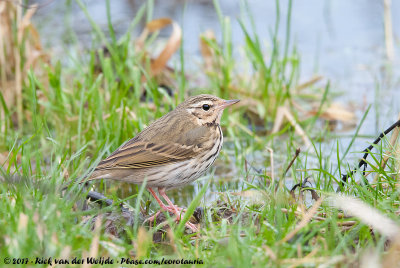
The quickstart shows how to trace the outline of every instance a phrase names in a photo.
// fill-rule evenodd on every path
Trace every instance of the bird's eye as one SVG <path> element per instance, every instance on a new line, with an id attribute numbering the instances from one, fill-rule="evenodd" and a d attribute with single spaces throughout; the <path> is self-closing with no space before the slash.
<path id="1" fill-rule="evenodd" d="M 208 104 L 203 104 L 202 108 L 204 109 L 202 110 L 208 111 L 210 109 L 210 105 Z"/>

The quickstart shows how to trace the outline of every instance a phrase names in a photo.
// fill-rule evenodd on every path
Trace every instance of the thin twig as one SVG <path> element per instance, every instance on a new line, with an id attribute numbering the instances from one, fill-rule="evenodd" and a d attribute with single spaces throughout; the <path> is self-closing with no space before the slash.
<path id="1" fill-rule="evenodd" d="M 295 154 L 293 158 L 286 169 L 282 176 L 282 180 L 278 181 L 280 182 L 276 184 L 275 188 L 275 192 L 277 192 L 278 188 L 279 188 L 283 181 L 283 179 L 286 175 L 286 174 L 291 167 L 298 156 L 301 150 L 299 149 L 301 148 L 297 148 Z"/>
<path id="2" fill-rule="evenodd" d="M 368 147 L 364 150 L 363 151 L 364 154 L 358 165 L 359 170 L 362 166 L 363 168 L 363 175 L 365 175 L 366 171 L 367 164 L 366 160 L 371 151 L 374 147 L 374 145 L 378 144 L 382 139 L 385 136 L 389 133 L 395 128 L 400 126 L 400 120 L 397 121 L 397 122 L 390 126 L 390 127 L 380 134 L 378 138 L 374 140 L 374 142 Z M 357 170 L 353 170 L 348 173 L 343 175 L 342 174 L 341 185 L 342 187 L 346 183 L 348 178 L 352 176 L 356 171 Z M 339 186 L 338 191 L 340 191 L 340 187 Z"/>
<path id="3" fill-rule="evenodd" d="M 302 192 L 306 190 L 310 191 L 311 195 L 312 195 L 312 199 L 316 201 L 320 198 L 319 197 L 315 190 L 311 188 L 307 188 L 305 185 L 306 183 L 310 183 L 311 186 L 311 183 L 307 180 L 311 177 L 308 177 L 303 180 L 303 181 L 299 183 L 294 185 L 290 191 L 290 193 L 295 200 L 295 195 L 294 193 L 295 189 L 299 187 L 300 189 L 300 197 L 302 193 Z"/>
<path id="4" fill-rule="evenodd" d="M 301 150 L 300 148 L 297 148 L 295 154 L 293 158 L 286 169 L 282 177 L 284 177 L 293 164 L 296 159 L 299 155 Z"/>

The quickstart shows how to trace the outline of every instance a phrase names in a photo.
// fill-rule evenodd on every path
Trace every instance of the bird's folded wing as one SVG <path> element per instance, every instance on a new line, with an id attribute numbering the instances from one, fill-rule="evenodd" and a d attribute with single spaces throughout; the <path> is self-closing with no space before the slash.
<path id="1" fill-rule="evenodd" d="M 107 158 L 101 161 L 96 169 L 127 168 L 143 168 L 156 166 L 186 160 L 192 158 L 195 153 L 196 149 L 194 146 L 183 146 L 177 143 L 170 143 L 156 144 L 149 142 L 136 142 L 132 144 L 127 144 L 121 147 L 115 152 Z"/>
<path id="2" fill-rule="evenodd" d="M 209 137 L 208 127 L 200 126 L 194 127 L 189 125 L 173 136 L 167 134 L 171 131 L 167 128 L 158 130 L 157 135 L 150 135 L 145 131 L 139 134 L 135 137 L 124 144 L 108 157 L 99 163 L 96 170 L 119 168 L 142 168 L 151 167 L 187 160 L 197 156 L 203 144 Z"/>

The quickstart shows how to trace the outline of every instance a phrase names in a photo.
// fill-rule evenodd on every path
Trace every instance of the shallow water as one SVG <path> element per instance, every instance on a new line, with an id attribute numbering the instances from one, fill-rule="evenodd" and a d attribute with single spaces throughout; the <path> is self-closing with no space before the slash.
<path id="1" fill-rule="evenodd" d="M 355 0 L 351 1 L 343 0 L 313 0 L 309 1 L 293 1 L 291 32 L 291 40 L 296 46 L 301 58 L 301 81 L 306 81 L 315 73 L 320 74 L 331 81 L 331 91 L 343 93 L 336 100 L 347 105 L 353 105 L 359 122 L 368 105 L 373 105 L 360 131 L 360 135 L 369 135 L 367 139 L 358 138 L 350 151 L 357 152 L 362 150 L 383 130 L 396 121 L 400 111 L 400 71 L 398 41 L 400 30 L 400 1 L 392 1 L 392 19 L 395 41 L 395 60 L 390 62 L 385 59 L 385 40 L 383 18 L 383 1 Z M 183 33 L 185 60 L 189 70 L 194 69 L 201 60 L 199 46 L 199 34 L 208 29 L 212 29 L 220 41 L 220 25 L 212 1 L 190 1 L 174 0 L 166 1 L 156 0 L 154 7 L 154 18 L 163 17 L 171 17 L 183 27 Z M 56 54 L 70 48 L 68 36 L 69 29 L 76 32 L 80 45 L 91 47 L 91 27 L 84 14 L 73 0 L 69 6 L 63 1 L 54 1 L 39 9 L 34 19 L 41 33 L 44 44 L 54 50 Z M 268 46 L 276 17 L 275 1 L 251 0 L 248 2 L 259 38 Z M 113 0 L 111 9 L 112 21 L 118 36 L 123 34 L 143 1 L 132 1 Z M 232 38 L 235 45 L 235 55 L 240 56 L 239 48 L 243 41 L 243 35 L 237 20 L 242 14 L 241 6 L 237 1 L 220 1 L 222 13 L 230 18 L 232 25 Z M 218 180 L 207 193 L 205 199 L 209 201 L 216 198 L 215 192 L 229 185 L 226 189 L 239 190 L 243 186 L 241 174 L 224 182 L 224 176 L 218 176 Z M 107 33 L 107 21 L 104 1 L 87 0 L 88 11 L 103 30 Z M 204 183 L 202 179 L 200 182 L 186 187 L 183 191 L 175 190 L 174 200 L 181 204 L 188 204 Z M 279 37 L 283 46 L 285 37 L 286 17 L 289 1 L 279 1 L 281 13 Z M 348 157 L 351 166 L 361 154 L 350 153 Z M 339 141 L 342 149 L 350 142 L 351 138 L 342 137 Z M 350 135 L 354 133 L 355 128 L 340 134 Z M 72 11 L 65 15 L 67 7 Z M 324 144 L 328 149 L 332 144 Z M 41 3 L 48 1 L 37 1 Z M 260 164 L 265 160 L 261 159 Z"/>
<path id="2" fill-rule="evenodd" d="M 291 41 L 297 48 L 301 57 L 301 82 L 309 79 L 314 73 L 318 73 L 329 79 L 332 85 L 332 91 L 345 93 L 339 100 L 343 102 L 353 102 L 359 106 L 357 114 L 360 119 L 367 105 L 372 104 L 373 108 L 366 123 L 361 132 L 366 135 L 375 135 L 396 119 L 400 111 L 400 87 L 399 82 L 400 64 L 398 55 L 393 62 L 387 62 L 385 55 L 385 40 L 383 20 L 383 1 L 356 0 L 352 1 L 341 0 L 329 1 L 313 0 L 305 2 L 293 0 L 291 31 Z M 153 18 L 171 17 L 183 27 L 183 34 L 185 58 L 188 68 L 196 68 L 196 64 L 200 62 L 199 35 L 207 29 L 212 29 L 220 40 L 220 26 L 212 1 L 187 1 L 175 0 L 167 1 L 155 0 Z M 91 47 L 91 26 L 78 5 L 73 0 L 68 7 L 64 1 L 55 1 L 40 8 L 34 18 L 39 28 L 44 44 L 59 52 L 65 53 L 69 39 L 68 31 L 75 31 L 80 45 Z M 270 42 L 270 32 L 273 28 L 276 17 L 275 1 L 252 0 L 248 2 L 259 38 L 268 46 Z M 112 22 L 117 34 L 122 36 L 143 1 L 113 0 L 111 10 Z M 237 57 L 240 46 L 243 42 L 243 34 L 237 20 L 243 12 L 239 3 L 235 1 L 220 1 L 222 13 L 230 18 L 232 26 L 232 37 Z M 103 1 L 86 0 L 88 11 L 97 24 L 106 32 L 108 32 L 105 5 Z M 397 42 L 400 32 L 400 1 L 392 1 L 392 14 L 395 43 L 395 53 L 399 52 Z M 279 38 L 284 46 L 286 19 L 288 1 L 281 1 L 280 29 Z M 137 29 L 143 28 L 143 20 Z M 48 1 L 37 1 L 42 4 Z"/>

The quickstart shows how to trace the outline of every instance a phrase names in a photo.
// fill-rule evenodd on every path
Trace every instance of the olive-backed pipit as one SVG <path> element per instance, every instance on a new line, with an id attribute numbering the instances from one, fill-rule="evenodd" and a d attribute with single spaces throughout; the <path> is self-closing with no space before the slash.
<path id="1" fill-rule="evenodd" d="M 183 209 L 175 206 L 165 193 L 167 189 L 179 187 L 192 182 L 198 178 L 213 164 L 221 149 L 223 141 L 223 136 L 220 126 L 221 116 L 225 108 L 240 101 L 238 100 L 224 100 L 214 96 L 204 94 L 189 98 L 171 111 L 151 124 L 135 137 L 124 144 L 109 156 L 98 164 L 89 180 L 100 179 L 112 179 L 137 184 L 143 183 L 147 179 L 146 186 L 159 204 L 162 210 L 172 212 L 176 215 L 178 220 Z M 164 204 L 152 188 L 157 188 L 160 195 L 164 198 L 168 205 Z M 188 221 L 187 226 L 194 231 L 198 229 Z"/>

